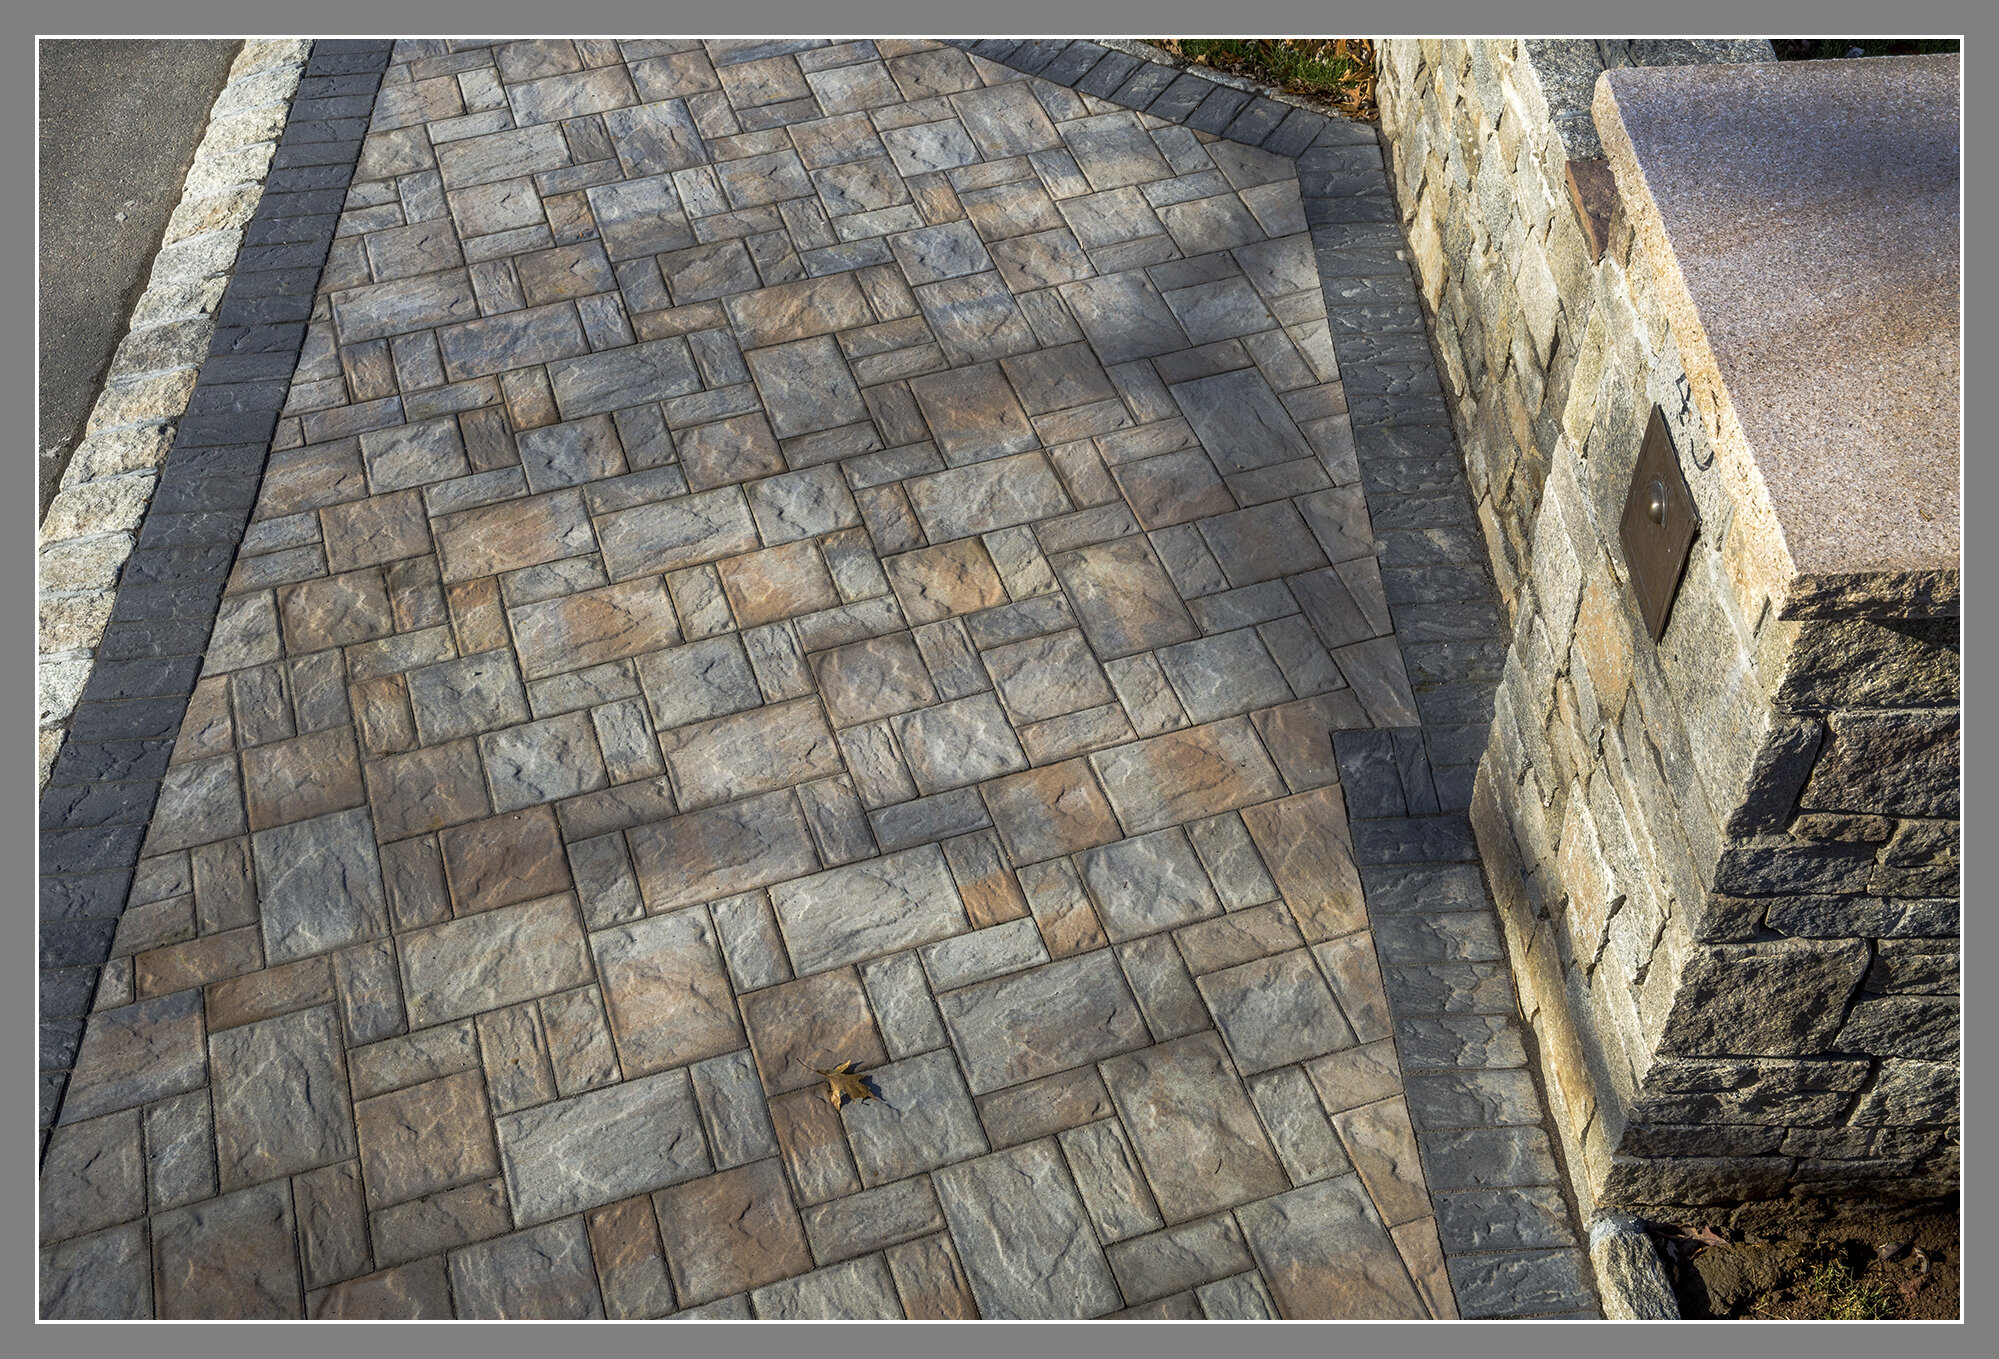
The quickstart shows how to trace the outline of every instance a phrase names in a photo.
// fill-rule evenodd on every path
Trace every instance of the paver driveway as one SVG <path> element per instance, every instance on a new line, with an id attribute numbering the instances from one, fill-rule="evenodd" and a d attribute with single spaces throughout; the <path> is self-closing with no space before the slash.
<path id="1" fill-rule="evenodd" d="M 379 96 L 306 347 L 117 939 L 131 993 L 108 995 L 84 1042 L 44 1178 L 44 1299 L 165 1316 L 404 1316 L 1416 1317 L 1456 1314 L 1408 1112 L 1330 733 L 1419 722 L 1387 607 L 1293 161 L 1120 108 L 933 43 L 401 43 Z M 881 1098 L 834 1112 L 814 1071 L 850 1059 L 869 1069 Z"/>

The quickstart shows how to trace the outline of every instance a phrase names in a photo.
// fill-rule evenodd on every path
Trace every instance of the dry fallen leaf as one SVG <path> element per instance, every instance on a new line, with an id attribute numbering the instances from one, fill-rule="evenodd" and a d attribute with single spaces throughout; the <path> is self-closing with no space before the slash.
<path id="1" fill-rule="evenodd" d="M 838 1110 L 846 1100 L 863 1101 L 878 1098 L 869 1088 L 863 1076 L 855 1071 L 852 1060 L 841 1063 L 830 1070 L 813 1068 L 816 1073 L 826 1078 L 828 1085 L 827 1099 Z"/>

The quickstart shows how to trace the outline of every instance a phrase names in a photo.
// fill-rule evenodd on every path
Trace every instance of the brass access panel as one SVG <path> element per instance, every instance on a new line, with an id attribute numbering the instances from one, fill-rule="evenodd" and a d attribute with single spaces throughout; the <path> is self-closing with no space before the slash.
<path id="1" fill-rule="evenodd" d="M 1654 405 L 1621 519 L 1620 535 L 1641 613 L 1654 643 L 1662 637 L 1692 545 L 1698 533 L 1698 517 L 1660 408 Z"/>

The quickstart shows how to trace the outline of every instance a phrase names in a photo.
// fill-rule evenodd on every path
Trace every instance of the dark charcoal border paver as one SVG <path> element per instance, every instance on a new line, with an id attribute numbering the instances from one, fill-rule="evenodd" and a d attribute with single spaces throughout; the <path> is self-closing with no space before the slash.
<path id="1" fill-rule="evenodd" d="M 118 589 L 97 659 L 39 807 L 40 1124 L 44 1149 L 57 1115 L 180 724 L 198 677 L 224 586 L 258 491 L 273 434 L 302 346 L 316 291 L 392 41 L 340 39 L 315 41 L 221 303 L 210 348 Z"/>
<path id="2" fill-rule="evenodd" d="M 1404 1070 L 1410 1078 L 1443 1071 L 1490 1084 L 1496 1072 L 1525 1072 L 1529 1062 L 1516 1002 L 1509 1014 L 1453 1013 L 1453 986 L 1397 985 L 1398 973 L 1506 963 L 1495 908 L 1481 872 L 1468 814 L 1476 765 L 1485 748 L 1509 636 L 1442 394 L 1425 324 L 1374 127 L 1242 92 L 1200 74 L 1111 52 L 1074 85 L 1110 102 L 1296 160 L 1305 214 L 1312 237 L 1392 620 L 1422 719 L 1420 727 L 1336 732 L 1335 753 Z M 1409 1100 L 1441 1225 L 1470 1215 L 1488 1219 L 1524 1194 L 1553 1200 L 1561 1190 L 1546 1107 L 1521 1108 L 1514 1100 L 1418 1100 Z M 1598 1315 L 1589 1262 L 1570 1222 L 1563 1239 L 1542 1235 L 1535 1250 L 1480 1250 L 1444 1229 L 1442 1245 L 1464 1317 Z M 1514 1158 L 1513 1181 L 1479 1150 L 1484 1142 L 1447 1110 L 1482 1103 L 1486 1115 L 1539 1152 Z M 1074 68 L 1066 49 L 1001 41 L 955 44 L 990 60 L 1042 75 Z M 1458 1213 L 1446 1201 L 1461 1195 L 1479 1196 Z M 1475 1185 L 1454 1195 L 1437 1185 Z"/>

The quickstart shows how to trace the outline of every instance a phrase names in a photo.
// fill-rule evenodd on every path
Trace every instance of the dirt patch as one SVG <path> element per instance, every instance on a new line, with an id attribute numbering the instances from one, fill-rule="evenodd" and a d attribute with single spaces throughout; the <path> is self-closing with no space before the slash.
<path id="1" fill-rule="evenodd" d="M 1368 39 L 1296 38 L 1290 39 L 1150 39 L 1152 44 L 1184 60 L 1258 82 L 1347 117 L 1368 122 L 1378 121 L 1374 43 Z"/>
<path id="2" fill-rule="evenodd" d="M 1959 1318 L 1959 1216 L 1953 1206 L 1845 1220 L 1817 1231 L 1762 1235 L 1706 1225 L 1651 1229 L 1684 1317 L 1690 1319 L 1794 1320 L 1946 1320 Z"/>

